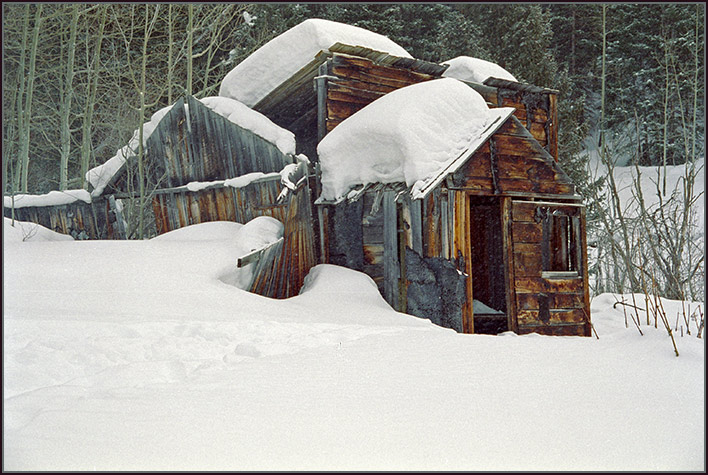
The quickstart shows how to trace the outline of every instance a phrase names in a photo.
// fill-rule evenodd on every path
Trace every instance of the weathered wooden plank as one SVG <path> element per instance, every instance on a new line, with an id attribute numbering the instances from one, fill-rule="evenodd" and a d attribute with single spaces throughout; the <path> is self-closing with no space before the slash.
<path id="1" fill-rule="evenodd" d="M 332 120 L 342 121 L 349 117 L 363 108 L 367 104 L 363 104 L 346 102 L 331 99 L 327 101 L 327 120 L 331 121 Z"/>
<path id="2" fill-rule="evenodd" d="M 469 200 L 467 194 L 463 191 L 453 191 L 454 210 L 453 219 L 454 218 L 452 248 L 453 254 L 458 270 L 467 276 L 466 283 L 467 304 L 462 307 L 462 325 L 464 333 L 474 333 L 474 323 L 472 306 L 473 298 L 473 293 L 471 275 L 471 252 L 469 242 L 470 225 L 469 218 Z"/>
<path id="3" fill-rule="evenodd" d="M 515 293 L 515 272 L 513 266 L 513 240 L 511 214 L 512 199 L 508 197 L 501 197 L 500 202 L 502 245 L 503 263 L 504 269 L 505 295 L 507 324 L 507 328 L 512 331 L 516 331 L 518 326 L 516 301 L 514 297 Z"/>
<path id="4" fill-rule="evenodd" d="M 536 333 L 551 336 L 587 336 L 585 333 L 585 324 L 557 324 L 555 325 L 531 325 L 519 326 L 517 333 L 520 334 Z"/>
<path id="5" fill-rule="evenodd" d="M 516 222 L 537 222 L 536 214 L 536 210 L 540 207 L 552 208 L 553 210 L 569 216 L 573 216 L 580 212 L 580 208 L 578 205 L 557 203 L 538 202 L 514 201 L 512 208 L 512 219 Z"/>
<path id="6" fill-rule="evenodd" d="M 555 161 L 559 161 L 558 148 L 558 125 L 557 94 L 549 94 L 548 98 L 549 100 L 549 120 L 547 123 L 547 129 L 546 133 L 548 142 L 548 151 Z"/>
<path id="7" fill-rule="evenodd" d="M 537 277 L 516 277 L 514 284 L 517 293 L 533 293 L 537 292 L 552 293 L 577 293 L 583 291 L 584 280 L 580 277 L 576 278 L 566 279 L 550 280 Z"/>
<path id="8" fill-rule="evenodd" d="M 370 83 L 365 83 L 350 79 L 339 79 L 330 81 L 327 94 L 328 99 L 352 103 L 356 103 L 365 105 L 374 101 L 387 93 L 397 89 L 396 87 L 381 85 Z"/>
<path id="9" fill-rule="evenodd" d="M 581 291 L 574 293 L 547 293 L 548 304 L 551 309 L 584 309 L 584 295 Z M 540 308 L 538 294 L 536 293 L 518 293 L 516 296 L 516 302 L 519 310 L 537 310 Z"/>
<path id="10" fill-rule="evenodd" d="M 405 69 L 375 64 L 371 61 L 367 59 L 358 57 L 335 54 L 332 59 L 332 74 L 336 76 L 352 78 L 364 82 L 369 82 L 397 87 L 403 87 L 415 83 L 437 78 L 436 76 L 420 73 Z"/>
<path id="11" fill-rule="evenodd" d="M 394 309 L 398 309 L 399 305 L 399 280 L 400 274 L 398 258 L 398 219 L 394 194 L 394 191 L 383 191 L 382 205 L 384 216 L 384 296 L 386 300 Z"/>
<path id="12" fill-rule="evenodd" d="M 542 321 L 541 317 L 538 310 L 520 310 L 518 313 L 518 319 L 519 325 L 557 324 L 562 323 L 583 323 L 585 319 L 582 309 L 551 309 L 548 314 L 550 316 L 546 322 Z"/>
<path id="13" fill-rule="evenodd" d="M 540 243 L 542 240 L 542 228 L 540 224 L 525 222 L 518 222 L 514 221 L 512 224 L 512 234 L 514 243 Z"/>

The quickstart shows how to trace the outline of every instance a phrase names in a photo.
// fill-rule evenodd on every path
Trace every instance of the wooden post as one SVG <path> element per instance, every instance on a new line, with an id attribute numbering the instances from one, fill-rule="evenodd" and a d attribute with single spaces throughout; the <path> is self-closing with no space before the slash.
<path id="1" fill-rule="evenodd" d="M 501 216 L 501 224 L 503 253 L 504 273 L 506 292 L 505 291 L 506 305 L 507 329 L 518 334 L 518 321 L 516 307 L 516 294 L 514 270 L 513 238 L 512 233 L 512 201 L 510 197 L 502 197 L 500 202 Z"/>
<path id="2" fill-rule="evenodd" d="M 398 309 L 399 291 L 399 269 L 397 255 L 398 257 L 398 221 L 393 191 L 388 190 L 383 192 L 382 208 L 383 206 L 384 260 L 384 296 L 389 304 L 396 309 Z"/>
<path id="3" fill-rule="evenodd" d="M 319 66 L 318 75 L 315 79 L 315 86 L 317 98 L 317 130 L 318 136 L 317 138 L 318 144 L 327 133 L 327 78 L 330 64 L 328 60 Z"/>

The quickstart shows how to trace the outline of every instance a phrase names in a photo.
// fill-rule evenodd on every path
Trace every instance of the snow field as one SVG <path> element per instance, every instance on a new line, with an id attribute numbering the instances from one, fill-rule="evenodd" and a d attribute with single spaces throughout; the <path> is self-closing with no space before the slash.
<path id="1" fill-rule="evenodd" d="M 616 297 L 604 294 L 593 299 L 592 318 L 600 339 L 571 337 L 462 335 L 389 309 L 367 275 L 328 264 L 314 267 L 300 296 L 279 301 L 251 294 L 222 280 L 246 248 L 237 238 L 249 224 L 205 223 L 141 242 L 4 240 L 4 470 L 71 470 L 701 470 L 704 466 L 704 341 L 693 336 L 676 337 L 681 356 L 676 358 L 665 330 L 643 325 L 644 337 L 632 326 L 625 328 L 622 308 L 612 309 Z M 674 314 L 680 303 L 664 301 L 667 313 Z M 264 235 L 272 222 L 249 226 Z"/>

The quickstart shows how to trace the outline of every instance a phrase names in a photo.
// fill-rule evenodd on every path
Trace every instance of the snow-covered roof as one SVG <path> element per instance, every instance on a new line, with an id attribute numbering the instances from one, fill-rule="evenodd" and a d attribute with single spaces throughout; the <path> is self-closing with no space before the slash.
<path id="1" fill-rule="evenodd" d="M 411 190 L 413 199 L 421 198 L 443 178 L 457 169 L 481 145 L 494 133 L 513 112 L 513 108 L 488 108 L 482 96 L 464 83 L 451 78 L 442 78 L 404 87 L 379 98 L 342 122 L 319 143 L 318 150 L 322 174 L 322 191 L 319 202 L 337 202 L 345 198 L 353 187 L 374 183 L 393 183 L 404 182 Z"/>
<path id="2" fill-rule="evenodd" d="M 198 100 L 213 111 L 235 124 L 250 131 L 275 145 L 282 153 L 294 155 L 296 148 L 295 137 L 293 133 L 276 125 L 265 116 L 251 109 L 239 101 L 225 97 L 213 96 Z M 116 152 L 116 155 L 103 164 L 91 169 L 87 173 L 86 178 L 94 189 L 91 196 L 100 196 L 105 188 L 122 168 L 126 160 L 136 155 L 139 144 L 139 130 L 136 130 L 128 144 Z M 171 105 L 158 110 L 143 127 L 143 145 L 147 145 L 147 140 L 164 117 L 175 105 Z"/>
<path id="3" fill-rule="evenodd" d="M 308 19 L 271 40 L 240 63 L 224 77 L 218 95 L 236 99 L 251 107 L 255 105 L 282 83 L 288 79 L 313 60 L 318 52 L 325 50 L 336 43 L 360 46 L 401 57 L 412 58 L 407 51 L 386 37 L 359 27 L 321 19 Z"/>
<path id="4" fill-rule="evenodd" d="M 449 66 L 447 70 L 443 73 L 443 76 L 457 79 L 468 82 L 473 82 L 482 84 L 490 77 L 512 81 L 518 81 L 515 77 L 503 68 L 497 64 L 484 60 L 467 56 L 460 56 L 444 62 L 440 64 Z"/>
<path id="5" fill-rule="evenodd" d="M 52 191 L 42 195 L 18 194 L 11 196 L 4 196 L 4 208 L 15 208 L 55 206 L 70 204 L 78 201 L 82 201 L 87 203 L 91 203 L 91 196 L 89 192 L 83 189 L 78 189 L 74 190 Z"/>

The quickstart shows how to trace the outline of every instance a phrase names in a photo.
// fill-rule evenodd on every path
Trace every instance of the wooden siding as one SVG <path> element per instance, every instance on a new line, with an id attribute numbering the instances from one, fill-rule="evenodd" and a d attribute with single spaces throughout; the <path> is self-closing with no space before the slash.
<path id="1" fill-rule="evenodd" d="M 14 213 L 14 218 L 19 221 L 36 223 L 58 233 L 70 235 L 76 239 L 126 239 L 119 231 L 120 227 L 116 226 L 116 217 L 107 199 L 97 199 L 90 203 L 79 201 L 69 204 L 54 206 L 15 208 Z M 4 208 L 4 217 L 12 218 L 12 208 Z"/>
<path id="2" fill-rule="evenodd" d="M 545 232 L 538 208 L 549 208 L 571 215 L 583 216 L 582 207 L 570 204 L 523 201 L 513 200 L 511 206 L 510 213 L 512 265 L 513 303 L 516 309 L 516 332 L 521 333 L 535 332 L 552 335 L 573 335 L 590 336 L 589 306 L 586 256 L 581 264 L 582 269 L 573 276 L 561 278 L 543 278 L 543 257 L 547 251 L 544 247 Z M 581 232 L 579 245 L 585 246 L 585 239 Z"/>
<path id="3" fill-rule="evenodd" d="M 254 182 L 244 187 L 236 188 L 225 186 L 204 189 L 196 192 L 192 192 L 184 188 L 168 192 L 156 194 L 153 198 L 152 202 L 158 234 L 162 234 L 188 225 L 214 221 L 229 221 L 245 223 L 258 216 L 271 216 L 285 223 L 287 205 L 277 203 L 280 187 L 279 181 L 272 181 Z"/>
<path id="4" fill-rule="evenodd" d="M 251 289 L 255 293 L 274 298 L 287 298 L 298 294 L 308 272 L 317 263 L 310 196 L 307 180 L 303 180 L 297 190 L 289 194 L 283 203 L 277 202 L 280 191 L 279 181 L 270 180 L 252 183 L 240 188 L 225 186 L 206 189 L 194 192 L 184 189 L 161 193 L 154 196 L 152 203 L 159 234 L 193 224 L 215 221 L 231 221 L 245 223 L 259 216 L 270 216 L 284 223 L 283 243 L 277 255 L 265 256 L 271 264 L 259 267 Z"/>
<path id="5" fill-rule="evenodd" d="M 504 125 L 484 144 L 473 154 L 465 165 L 453 175 L 454 186 L 472 191 L 478 194 L 494 194 L 501 195 L 507 193 L 572 196 L 575 192 L 574 185 L 568 176 L 522 125 L 516 117 L 510 117 Z"/>
<path id="6" fill-rule="evenodd" d="M 387 65 L 377 64 L 370 59 L 342 54 L 334 54 L 327 67 L 328 80 L 326 84 L 327 90 L 326 110 L 323 118 L 328 132 L 335 128 L 339 123 L 378 98 L 394 90 L 413 84 L 437 78 L 440 76 L 413 71 L 409 69 Z"/>
<path id="7" fill-rule="evenodd" d="M 165 116 L 147 140 L 146 149 L 146 157 L 152 171 L 152 181 L 168 187 L 177 187 L 193 181 L 209 181 L 240 176 L 254 172 L 278 172 L 286 165 L 292 162 L 292 158 L 283 153 L 273 144 L 250 131 L 242 128 L 216 113 L 192 97 L 187 95 L 186 106 L 181 98 Z"/>
<path id="8" fill-rule="evenodd" d="M 514 114 L 521 123 L 553 158 L 558 162 L 558 131 L 557 108 L 557 91 L 542 88 L 534 86 L 504 81 L 490 81 L 491 85 L 468 84 L 484 97 L 491 107 L 515 107 Z"/>

